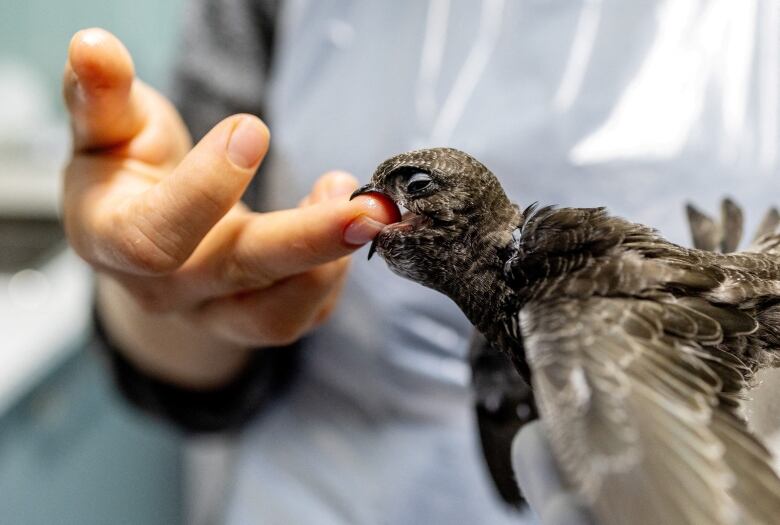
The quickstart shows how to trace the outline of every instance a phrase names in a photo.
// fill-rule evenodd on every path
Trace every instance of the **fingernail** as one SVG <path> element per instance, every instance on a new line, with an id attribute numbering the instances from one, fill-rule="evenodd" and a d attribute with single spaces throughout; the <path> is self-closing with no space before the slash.
<path id="1" fill-rule="evenodd" d="M 386 225 L 371 218 L 364 215 L 355 219 L 345 228 L 343 237 L 346 243 L 354 245 L 361 245 L 373 240 L 376 236 Z"/>
<path id="2" fill-rule="evenodd" d="M 264 151 L 266 143 L 266 130 L 264 125 L 257 118 L 248 116 L 242 119 L 234 129 L 229 139 L 227 150 L 227 155 L 230 161 L 237 166 L 244 169 L 252 168 L 258 162 Z"/>
<path id="3" fill-rule="evenodd" d="M 350 175 L 346 173 L 337 173 L 333 175 L 328 187 L 328 198 L 333 200 L 343 198 L 349 196 L 354 191 L 357 186 L 357 181 Z"/>

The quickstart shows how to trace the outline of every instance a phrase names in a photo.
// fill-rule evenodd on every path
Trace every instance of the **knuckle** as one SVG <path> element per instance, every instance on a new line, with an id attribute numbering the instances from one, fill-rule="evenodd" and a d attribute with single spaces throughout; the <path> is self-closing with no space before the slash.
<path id="1" fill-rule="evenodd" d="M 146 216 L 142 210 L 134 209 L 127 209 L 114 214 L 113 220 L 109 221 L 109 230 L 102 237 L 109 240 L 108 245 L 113 246 L 120 263 L 139 273 L 150 275 L 157 275 L 170 273 L 179 267 L 187 259 L 187 254 L 181 253 L 174 249 L 176 243 L 172 240 L 167 240 L 154 233 L 155 229 L 150 223 L 146 222 Z M 132 216 L 133 220 L 125 219 Z"/>
<path id="2" fill-rule="evenodd" d="M 194 180 L 189 185 L 189 190 L 190 194 L 187 196 L 190 206 L 188 207 L 206 218 L 217 215 L 222 216 L 231 208 L 234 203 L 233 195 L 219 195 L 215 190 L 220 189 L 206 183 L 197 184 Z M 185 198 L 183 194 L 180 198 Z"/>
<path id="3" fill-rule="evenodd" d="M 125 263 L 135 270 L 144 274 L 155 275 L 168 273 L 173 271 L 181 265 L 182 261 L 177 257 L 173 256 L 161 249 L 148 239 L 142 236 L 123 236 L 118 246 L 118 254 L 123 261 Z"/>
<path id="4" fill-rule="evenodd" d="M 292 245 L 300 252 L 296 256 L 306 260 L 323 261 L 327 260 L 327 256 L 322 253 L 322 249 L 319 245 L 319 241 L 309 227 L 304 226 L 304 229 L 297 241 L 297 242 Z"/>
<path id="5" fill-rule="evenodd" d="M 225 282 L 230 283 L 238 289 L 263 288 L 270 286 L 274 281 L 273 277 L 264 269 L 256 265 L 249 264 L 246 258 L 236 253 L 234 253 L 226 258 L 222 268 L 222 277 Z"/>
<path id="6" fill-rule="evenodd" d="M 243 260 L 234 254 L 230 254 L 225 260 L 221 268 L 222 278 L 224 281 L 232 284 L 240 289 L 251 288 L 250 272 Z"/>

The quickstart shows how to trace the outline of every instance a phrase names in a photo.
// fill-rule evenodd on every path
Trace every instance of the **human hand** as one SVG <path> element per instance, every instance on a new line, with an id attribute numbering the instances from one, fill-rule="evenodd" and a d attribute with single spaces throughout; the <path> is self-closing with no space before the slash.
<path id="1" fill-rule="evenodd" d="M 591 525 L 593 522 L 587 510 L 576 495 L 565 486 L 552 453 L 541 421 L 537 420 L 525 425 L 516 435 L 512 444 L 512 464 L 521 491 L 542 525 Z"/>
<path id="2" fill-rule="evenodd" d="M 71 41 L 64 77 L 64 95 L 72 123 L 74 151 L 64 177 L 63 218 L 68 239 L 78 254 L 99 271 L 104 311 L 110 311 L 108 326 L 139 365 L 180 383 L 202 385 L 224 380 L 240 363 L 247 348 L 289 344 L 324 320 L 336 304 L 348 265 L 348 254 L 374 236 L 397 213 L 371 197 L 347 200 L 357 182 L 347 174 L 335 172 L 322 176 L 299 208 L 263 214 L 253 213 L 238 201 L 266 153 L 270 133 L 259 119 L 250 115 L 235 115 L 220 122 L 195 147 L 173 104 L 135 77 L 131 56 L 117 39 L 103 30 L 93 29 L 78 32 Z"/>

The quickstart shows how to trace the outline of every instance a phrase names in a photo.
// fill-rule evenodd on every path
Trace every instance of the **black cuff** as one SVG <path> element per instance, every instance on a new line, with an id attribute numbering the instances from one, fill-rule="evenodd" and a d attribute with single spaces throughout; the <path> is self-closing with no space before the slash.
<path id="1" fill-rule="evenodd" d="M 197 390 L 180 387 L 151 376 L 126 359 L 112 342 L 101 321 L 95 308 L 93 314 L 96 341 L 109 359 L 114 378 L 120 392 L 130 403 L 143 410 L 159 417 L 187 432 L 196 433 L 229 431 L 239 429 L 281 393 L 289 384 L 298 366 L 300 350 L 298 345 L 262 349 L 254 352 L 244 370 L 230 384 L 209 390 Z"/>

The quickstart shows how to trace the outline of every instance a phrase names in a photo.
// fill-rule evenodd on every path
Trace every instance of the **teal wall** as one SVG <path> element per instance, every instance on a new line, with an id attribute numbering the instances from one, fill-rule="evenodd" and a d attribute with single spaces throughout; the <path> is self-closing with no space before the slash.
<path id="1" fill-rule="evenodd" d="M 117 395 L 98 352 L 86 350 L 78 353 L 50 375 L 11 411 L 0 416 L 0 523 L 26 525 L 176 525 L 183 522 L 182 441 L 179 435 L 127 406 Z"/>
<path id="2" fill-rule="evenodd" d="M 59 106 L 60 88 L 60 78 L 70 37 L 80 29 L 95 26 L 103 27 L 116 34 L 123 40 L 134 57 L 138 74 L 152 85 L 165 89 L 171 62 L 175 54 L 178 38 L 180 15 L 186 0 L 136 0 L 128 1 L 106 0 L 0 0 L 0 61 L 10 59 L 22 61 L 31 66 L 46 79 L 46 83 L 53 105 Z"/>

